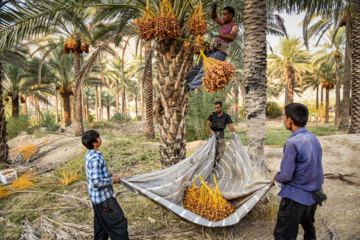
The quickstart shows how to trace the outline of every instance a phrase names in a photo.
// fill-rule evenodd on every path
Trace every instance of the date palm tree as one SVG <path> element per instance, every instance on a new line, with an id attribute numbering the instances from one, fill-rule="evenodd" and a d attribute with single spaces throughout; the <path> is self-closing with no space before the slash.
<path id="1" fill-rule="evenodd" d="M 311 54 L 306 50 L 302 50 L 303 44 L 299 38 L 293 37 L 283 38 L 275 49 L 275 53 L 268 56 L 268 69 L 269 75 L 275 78 L 280 78 L 285 84 L 285 106 L 293 102 L 295 84 L 295 79 L 301 79 L 306 72 L 310 70 L 310 66 L 309 66 Z"/>

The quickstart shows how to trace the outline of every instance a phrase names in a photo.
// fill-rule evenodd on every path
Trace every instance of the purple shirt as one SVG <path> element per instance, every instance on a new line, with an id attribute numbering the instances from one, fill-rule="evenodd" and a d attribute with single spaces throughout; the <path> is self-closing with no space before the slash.
<path id="1" fill-rule="evenodd" d="M 229 35 L 231 32 L 232 28 L 234 25 L 238 26 L 238 24 L 234 22 L 228 25 L 224 23 L 221 28 L 219 34 L 225 34 Z M 232 41 L 228 41 L 219 37 L 217 37 L 214 42 L 216 43 L 217 42 L 222 42 L 229 43 Z"/>
<path id="2" fill-rule="evenodd" d="M 281 164 L 280 171 L 275 175 L 278 182 L 285 183 L 278 195 L 284 198 L 288 198 L 304 205 L 311 205 L 316 202 L 310 192 L 321 189 L 324 179 L 322 164 L 322 149 L 320 143 L 316 137 L 304 127 L 294 131 L 284 146 L 284 155 Z"/>

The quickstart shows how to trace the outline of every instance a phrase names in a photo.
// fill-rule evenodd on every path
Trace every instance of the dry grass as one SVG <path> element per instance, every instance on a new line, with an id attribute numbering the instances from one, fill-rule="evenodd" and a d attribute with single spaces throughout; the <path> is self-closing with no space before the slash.
<path id="1" fill-rule="evenodd" d="M 30 171 L 28 171 L 28 172 L 22 175 L 16 180 L 11 184 L 11 188 L 18 190 L 26 189 L 26 188 L 34 186 L 36 181 L 40 178 L 32 175 Z"/>
<path id="2" fill-rule="evenodd" d="M 6 188 L 0 186 L 0 199 L 4 198 L 10 195 L 11 193 L 12 195 L 12 192 Z"/>
<path id="3" fill-rule="evenodd" d="M 62 176 L 60 178 L 60 184 L 63 186 L 69 185 L 71 183 L 79 180 L 80 178 L 78 173 L 77 172 L 75 173 L 67 172 L 63 171 L 62 174 Z"/>

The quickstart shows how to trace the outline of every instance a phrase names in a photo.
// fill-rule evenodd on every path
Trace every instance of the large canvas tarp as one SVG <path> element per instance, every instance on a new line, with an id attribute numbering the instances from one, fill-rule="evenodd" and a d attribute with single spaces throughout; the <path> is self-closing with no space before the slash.
<path id="1" fill-rule="evenodd" d="M 215 136 L 211 137 L 208 142 L 201 147 L 193 154 L 177 164 L 165 169 L 151 173 L 133 176 L 121 180 L 122 184 L 135 193 L 145 196 L 183 218 L 189 221 L 203 226 L 212 227 L 220 227 L 233 225 L 239 222 L 255 205 L 266 193 L 270 189 L 271 185 L 269 180 L 253 180 L 250 159 L 244 148 L 238 135 L 234 134 L 231 142 L 224 155 L 217 166 L 214 169 L 215 153 Z M 192 185 L 193 178 L 200 175 L 209 183 L 213 183 L 213 173 L 215 173 L 219 188 L 225 199 L 233 203 L 236 207 L 237 211 L 222 221 L 214 222 L 205 219 L 194 213 L 183 208 L 183 201 L 186 188 Z M 195 178 L 197 186 L 201 184 L 199 178 Z"/>

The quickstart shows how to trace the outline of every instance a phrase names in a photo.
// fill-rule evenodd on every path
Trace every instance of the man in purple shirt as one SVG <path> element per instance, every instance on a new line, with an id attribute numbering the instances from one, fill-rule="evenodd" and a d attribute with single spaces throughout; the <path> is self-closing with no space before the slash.
<path id="1" fill-rule="evenodd" d="M 273 186 L 276 181 L 284 185 L 278 195 L 282 197 L 280 204 L 277 221 L 274 232 L 274 236 L 276 240 L 289 240 L 296 239 L 298 232 L 299 224 L 301 224 L 305 232 L 304 237 L 305 240 L 316 239 L 315 228 L 313 222 L 317 204 L 311 193 L 322 188 L 324 180 L 322 165 L 322 149 L 320 143 L 316 137 L 305 128 L 308 118 L 308 109 L 304 105 L 297 103 L 293 103 L 285 106 L 284 122 L 286 129 L 291 130 L 292 134 L 284 146 L 284 153 L 279 172 L 277 172 L 272 181 Z"/>
<path id="2" fill-rule="evenodd" d="M 208 57 L 214 58 L 224 62 L 229 52 L 230 45 L 235 39 L 238 33 L 239 29 L 238 24 L 233 21 L 235 11 L 232 7 L 228 6 L 223 9 L 223 14 L 222 19 L 217 17 L 216 9 L 218 4 L 214 3 L 212 5 L 212 19 L 216 22 L 221 26 L 220 32 L 211 32 L 210 35 L 214 37 L 217 37 L 212 45 L 212 49 L 205 55 Z M 185 78 L 189 90 L 193 90 L 200 86 L 202 83 L 204 73 L 203 70 L 202 58 L 199 63 L 195 66 L 190 71 Z"/>

